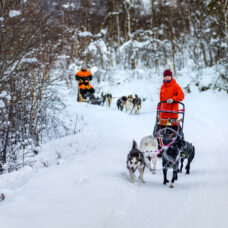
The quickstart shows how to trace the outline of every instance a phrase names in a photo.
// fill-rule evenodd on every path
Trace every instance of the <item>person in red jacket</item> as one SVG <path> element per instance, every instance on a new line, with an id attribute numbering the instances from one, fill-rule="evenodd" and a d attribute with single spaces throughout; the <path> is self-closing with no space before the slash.
<path id="1" fill-rule="evenodd" d="M 178 103 L 173 103 L 173 101 L 182 101 L 184 98 L 184 94 L 181 88 L 173 77 L 173 75 L 170 69 L 168 69 L 164 71 L 164 76 L 163 85 L 161 86 L 160 93 L 160 101 L 167 101 L 167 103 L 162 103 L 159 108 L 162 110 L 173 111 L 177 111 L 179 110 L 179 106 Z M 161 112 L 160 114 L 160 118 L 163 119 L 170 119 L 168 118 L 174 119 L 178 119 L 178 114 L 176 113 L 167 113 Z"/>

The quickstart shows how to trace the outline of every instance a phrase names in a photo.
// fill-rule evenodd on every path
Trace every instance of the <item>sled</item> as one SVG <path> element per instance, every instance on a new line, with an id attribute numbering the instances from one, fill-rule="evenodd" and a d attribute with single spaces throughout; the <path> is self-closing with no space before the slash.
<path id="1" fill-rule="evenodd" d="M 179 110 L 175 111 L 167 110 L 163 110 L 159 107 L 161 103 L 166 103 L 166 101 L 163 101 L 158 103 L 157 108 L 156 120 L 154 128 L 153 135 L 158 139 L 159 147 L 161 148 L 166 146 L 173 142 L 178 137 L 182 139 L 184 139 L 184 135 L 183 131 L 184 123 L 185 109 L 185 105 L 181 102 L 174 101 L 173 103 L 178 103 L 179 105 Z M 161 119 L 160 117 L 160 113 L 178 113 L 178 119 L 170 119 L 172 118 L 166 119 Z"/>
<path id="2" fill-rule="evenodd" d="M 101 98 L 94 98 L 96 97 L 92 94 L 87 92 L 87 93 L 82 96 L 82 95 L 80 92 L 78 95 L 78 102 L 83 102 L 96 105 L 102 105 L 103 101 L 103 99 Z"/>

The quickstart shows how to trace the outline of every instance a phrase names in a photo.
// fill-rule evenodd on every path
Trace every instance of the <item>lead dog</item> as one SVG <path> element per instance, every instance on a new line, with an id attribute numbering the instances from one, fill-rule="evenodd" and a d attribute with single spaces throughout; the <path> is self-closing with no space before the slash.
<path id="1" fill-rule="evenodd" d="M 129 109 L 132 114 L 133 104 L 133 96 L 131 95 L 130 94 L 127 98 L 126 104 L 125 107 L 125 112 L 128 112 Z"/>
<path id="2" fill-rule="evenodd" d="M 135 98 L 133 98 L 132 103 L 133 103 L 133 107 L 131 113 L 134 111 L 135 114 L 139 114 L 139 112 L 141 108 L 141 100 L 135 93 Z"/>
<path id="3" fill-rule="evenodd" d="M 140 145 L 140 151 L 143 153 L 144 157 L 145 163 L 153 174 L 156 174 L 156 167 L 157 159 L 158 143 L 157 139 L 154 136 L 150 135 L 142 138 Z M 153 164 L 153 169 L 151 166 L 151 161 Z"/>
<path id="4" fill-rule="evenodd" d="M 112 102 L 112 94 L 108 93 L 107 94 L 103 94 L 103 93 L 102 91 L 101 96 L 103 100 L 103 107 L 106 103 L 106 106 L 110 107 Z"/>
<path id="5" fill-rule="evenodd" d="M 130 178 L 130 182 L 133 183 L 134 183 L 134 174 L 136 170 L 138 170 L 140 174 L 139 177 L 140 181 L 144 183 L 143 174 L 144 174 L 145 164 L 143 153 L 139 150 L 137 148 L 137 144 L 134 140 L 132 148 L 127 157 L 127 167 L 129 171 Z"/>
<path id="6" fill-rule="evenodd" d="M 170 184 L 170 188 L 173 188 L 174 186 L 174 181 L 178 179 L 179 164 L 180 156 L 180 149 L 178 148 L 177 139 L 176 140 L 176 141 L 165 150 L 162 154 L 162 159 L 163 175 L 164 179 L 163 183 L 164 185 L 170 181 L 167 178 L 167 171 L 169 168 L 173 169 L 173 174 L 172 179 Z"/>

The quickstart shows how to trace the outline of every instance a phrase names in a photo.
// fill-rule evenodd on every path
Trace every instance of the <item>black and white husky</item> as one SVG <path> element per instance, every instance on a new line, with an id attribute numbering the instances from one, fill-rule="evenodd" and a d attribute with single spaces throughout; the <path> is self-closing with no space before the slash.
<path id="1" fill-rule="evenodd" d="M 123 96 L 117 100 L 117 106 L 118 110 L 123 111 L 124 108 L 126 104 L 127 98 L 126 96 Z"/>
<path id="2" fill-rule="evenodd" d="M 140 150 L 143 153 L 145 162 L 148 167 L 153 174 L 156 174 L 156 165 L 157 161 L 158 147 L 158 142 L 156 138 L 152 135 L 150 135 L 142 138 L 140 145 Z M 151 161 L 153 165 L 153 169 L 151 166 Z"/>
<path id="3" fill-rule="evenodd" d="M 130 178 L 130 182 L 134 183 L 134 174 L 136 170 L 138 170 L 140 174 L 139 177 L 140 181 L 144 183 L 143 174 L 144 174 L 145 164 L 143 153 L 139 150 L 137 148 L 137 144 L 134 140 L 132 148 L 127 157 L 127 167 L 129 171 Z"/>

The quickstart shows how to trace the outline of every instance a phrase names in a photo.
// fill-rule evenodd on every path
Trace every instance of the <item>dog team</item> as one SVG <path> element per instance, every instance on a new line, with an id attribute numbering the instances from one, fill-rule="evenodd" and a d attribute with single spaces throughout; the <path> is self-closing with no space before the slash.
<path id="1" fill-rule="evenodd" d="M 173 169 L 173 175 L 169 187 L 172 188 L 174 187 L 174 183 L 178 178 L 178 173 L 181 173 L 182 171 L 184 160 L 187 159 L 187 164 L 185 168 L 186 170 L 186 174 L 190 174 L 190 165 L 195 155 L 195 149 L 193 145 L 182 138 L 177 138 L 173 141 L 171 145 L 167 147 L 159 149 L 159 147 L 157 138 L 151 135 L 142 138 L 140 143 L 140 147 L 138 150 L 137 144 L 134 139 L 131 151 L 127 154 L 127 168 L 129 171 L 130 178 L 130 182 L 134 183 L 134 179 L 135 173 L 138 169 L 139 175 L 139 180 L 144 183 L 145 183 L 143 176 L 145 168 L 148 167 L 150 171 L 154 174 L 156 174 L 156 166 L 158 158 L 157 158 L 159 154 L 162 154 L 162 166 L 164 181 L 163 179 L 163 184 L 165 185 L 170 182 L 167 178 L 167 172 L 168 168 Z"/>
<path id="2" fill-rule="evenodd" d="M 123 96 L 119 98 L 118 98 L 117 102 L 117 106 L 118 110 L 123 111 L 125 107 L 125 112 L 130 112 L 130 114 L 134 113 L 135 114 L 139 114 L 139 112 L 141 108 L 141 102 L 142 102 L 140 98 L 139 98 L 137 94 L 136 93 L 134 98 L 132 95 L 127 96 Z M 101 93 L 101 97 L 103 100 L 103 106 L 106 105 L 104 106 L 110 107 L 113 99 L 112 94 L 108 93 L 107 94 L 103 94 L 103 92 Z"/>

